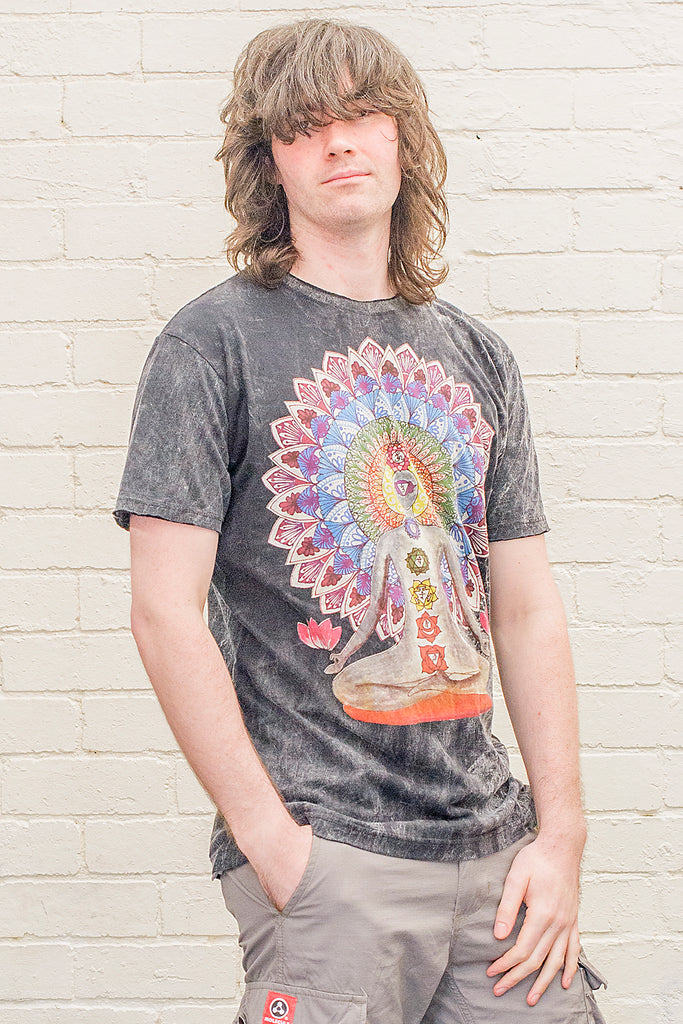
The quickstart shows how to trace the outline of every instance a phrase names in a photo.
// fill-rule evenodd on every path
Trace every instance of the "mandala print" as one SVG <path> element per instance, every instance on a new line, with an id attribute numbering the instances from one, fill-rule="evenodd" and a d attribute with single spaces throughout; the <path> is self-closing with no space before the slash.
<path id="1" fill-rule="evenodd" d="M 487 629 L 484 590 L 476 556 L 486 555 L 488 548 L 485 518 L 484 481 L 493 431 L 483 418 L 469 386 L 447 375 L 439 361 L 424 362 L 407 343 L 395 351 L 367 337 L 357 350 L 349 348 L 347 356 L 328 351 L 313 379 L 294 379 L 297 400 L 286 403 L 289 414 L 271 424 L 279 449 L 270 457 L 275 466 L 264 474 L 263 481 L 274 495 L 267 507 L 277 516 L 268 541 L 286 551 L 293 587 L 309 589 L 323 614 L 347 618 L 355 631 L 368 607 L 376 541 L 383 533 L 404 523 L 405 513 L 399 504 L 391 481 L 398 470 L 412 471 L 419 485 L 412 511 L 416 525 L 438 526 L 448 532 L 458 553 L 464 586 L 472 608 Z M 425 636 L 429 635 L 430 595 L 440 579 L 452 607 L 460 617 L 447 564 L 428 566 L 418 542 L 407 561 L 411 573 L 431 572 L 428 584 L 416 583 L 425 613 Z M 406 598 L 395 570 L 390 569 L 387 604 L 375 630 L 381 638 L 401 636 Z M 431 668 L 441 663 L 437 645 L 428 654 Z"/>

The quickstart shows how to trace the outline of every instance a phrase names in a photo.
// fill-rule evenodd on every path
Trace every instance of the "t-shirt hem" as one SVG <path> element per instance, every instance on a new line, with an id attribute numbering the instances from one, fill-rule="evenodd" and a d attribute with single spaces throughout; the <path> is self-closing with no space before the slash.
<path id="1" fill-rule="evenodd" d="M 320 838 L 343 843 L 374 853 L 405 859 L 445 862 L 457 862 L 478 859 L 495 854 L 509 847 L 534 830 L 537 823 L 533 805 L 510 818 L 496 828 L 486 833 L 475 835 L 460 834 L 448 836 L 407 838 L 375 831 L 362 823 L 339 819 L 326 813 L 324 808 L 317 806 L 307 814 L 314 834 Z M 245 857 L 223 831 L 223 842 L 211 851 L 212 879 L 217 879 L 224 873 L 246 862 Z M 220 831 L 211 846 L 221 838 Z"/>
<path id="2" fill-rule="evenodd" d="M 495 530 L 488 528 L 488 538 L 489 542 L 493 542 L 514 539 L 520 539 L 526 537 L 540 535 L 550 531 L 550 526 L 545 518 L 541 518 L 524 522 L 515 521 L 506 526 L 502 526 Z"/>
<path id="3" fill-rule="evenodd" d="M 112 514 L 117 524 L 127 531 L 130 527 L 130 514 L 151 516 L 173 522 L 204 527 L 220 533 L 222 528 L 222 519 L 218 519 L 215 515 L 195 509 L 187 509 L 174 506 L 167 503 L 123 496 L 117 500 L 116 507 Z"/>

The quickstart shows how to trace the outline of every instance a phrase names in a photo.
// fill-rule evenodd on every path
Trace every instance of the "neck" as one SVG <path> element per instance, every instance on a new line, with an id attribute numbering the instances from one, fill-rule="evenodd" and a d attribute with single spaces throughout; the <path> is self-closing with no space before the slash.
<path id="1" fill-rule="evenodd" d="M 389 240 L 389 224 L 373 231 L 355 235 L 344 234 L 340 231 L 330 233 L 313 230 L 309 227 L 298 231 L 292 224 L 292 234 L 299 256 L 292 269 L 293 275 L 322 289 L 357 300 L 370 300 L 390 298 L 396 294 L 396 290 L 390 283 L 387 264 Z"/>

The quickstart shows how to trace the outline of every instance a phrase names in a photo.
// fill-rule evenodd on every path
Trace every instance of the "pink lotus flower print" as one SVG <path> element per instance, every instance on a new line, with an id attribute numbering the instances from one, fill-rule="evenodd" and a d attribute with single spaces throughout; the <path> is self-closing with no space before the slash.
<path id="1" fill-rule="evenodd" d="M 320 649 L 333 650 L 339 641 L 342 631 L 342 626 L 333 627 L 330 618 L 325 619 L 319 623 L 309 617 L 308 624 L 298 623 L 297 629 L 300 640 L 310 647 Z"/>

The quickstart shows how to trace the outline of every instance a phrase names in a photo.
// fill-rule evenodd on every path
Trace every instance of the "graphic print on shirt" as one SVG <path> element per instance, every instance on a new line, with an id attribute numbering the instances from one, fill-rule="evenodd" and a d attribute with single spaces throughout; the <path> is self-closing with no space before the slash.
<path id="1" fill-rule="evenodd" d="M 494 431 L 484 419 L 468 384 L 455 382 L 439 362 L 420 359 L 408 343 L 394 351 L 366 338 L 357 350 L 349 348 L 347 356 L 328 351 L 312 380 L 294 379 L 297 400 L 285 402 L 290 413 L 270 425 L 280 449 L 269 457 L 275 464 L 262 479 L 275 496 L 267 506 L 278 517 L 269 536 L 270 543 L 288 551 L 292 586 L 309 589 L 326 619 L 298 624 L 299 639 L 310 646 L 329 650 L 333 692 L 352 718 L 375 723 L 402 724 L 477 716 L 492 706 L 487 690 L 490 646 L 485 592 L 476 556 L 488 554 L 483 484 Z M 395 644 L 379 653 L 362 656 L 362 648 L 373 632 Z M 343 627 L 332 619 L 347 620 L 354 633 L 337 653 Z"/>

